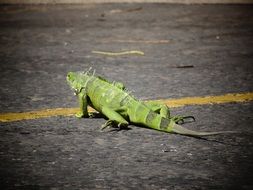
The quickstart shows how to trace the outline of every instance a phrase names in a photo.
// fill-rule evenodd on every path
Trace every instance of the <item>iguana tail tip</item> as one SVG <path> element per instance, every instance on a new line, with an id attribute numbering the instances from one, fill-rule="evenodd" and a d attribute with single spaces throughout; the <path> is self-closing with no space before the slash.
<path id="1" fill-rule="evenodd" d="M 187 129 L 177 124 L 174 124 L 171 130 L 172 133 L 174 133 L 187 136 L 200 137 L 216 135 L 231 133 L 238 133 L 235 131 L 226 131 L 210 132 L 200 132 Z"/>

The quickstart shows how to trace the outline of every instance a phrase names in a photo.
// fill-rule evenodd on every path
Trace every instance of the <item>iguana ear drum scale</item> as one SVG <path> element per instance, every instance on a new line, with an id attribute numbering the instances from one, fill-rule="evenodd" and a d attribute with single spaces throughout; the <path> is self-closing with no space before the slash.
<path id="1" fill-rule="evenodd" d="M 187 129 L 178 124 L 184 121 L 184 119 L 190 117 L 177 116 L 171 117 L 169 108 L 165 105 L 154 103 L 142 102 L 133 97 L 121 82 L 111 82 L 99 76 L 95 76 L 94 73 L 86 72 L 69 72 L 67 75 L 67 81 L 71 88 L 74 89 L 75 93 L 78 97 L 80 109 L 76 116 L 80 118 L 83 117 L 89 117 L 89 115 L 87 107 L 90 106 L 108 118 L 108 121 L 101 128 L 105 128 L 109 126 L 116 127 L 127 127 L 129 123 L 139 125 L 161 131 L 189 136 L 198 137 L 221 134 L 224 133 L 230 133 L 233 131 L 207 132 L 199 132 Z"/>

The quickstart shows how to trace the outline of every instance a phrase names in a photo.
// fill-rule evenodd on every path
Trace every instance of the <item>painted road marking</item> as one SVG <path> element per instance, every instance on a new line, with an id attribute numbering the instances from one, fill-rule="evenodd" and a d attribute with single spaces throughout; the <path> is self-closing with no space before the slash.
<path id="1" fill-rule="evenodd" d="M 172 42 L 169 40 L 119 40 L 115 39 L 117 40 L 110 39 L 112 40 L 108 39 L 110 40 L 102 40 L 103 43 L 113 43 L 111 42 L 116 43 L 114 42 L 119 43 L 136 43 L 151 44 L 167 44 Z"/>
<path id="2" fill-rule="evenodd" d="M 190 105 L 195 105 L 216 104 L 220 104 L 236 102 L 244 102 L 253 101 L 253 92 L 249 92 L 251 93 L 246 93 L 228 94 L 217 96 L 193 97 L 189 97 L 177 99 L 152 100 L 152 102 L 162 103 L 167 105 L 170 107 L 180 107 Z M 71 116 L 75 114 L 78 110 L 78 108 L 56 108 L 52 109 L 47 109 L 34 111 L 17 113 L 0 113 L 0 122 L 10 122 L 24 120 L 43 118 L 55 116 Z M 89 108 L 89 111 L 95 111 L 91 108 Z"/>
<path id="3" fill-rule="evenodd" d="M 111 56 L 116 56 L 127 55 L 131 54 L 140 55 L 144 55 L 144 52 L 135 50 L 133 50 L 131 51 L 116 52 L 111 52 L 97 51 L 92 51 L 92 53 L 104 55 Z"/>

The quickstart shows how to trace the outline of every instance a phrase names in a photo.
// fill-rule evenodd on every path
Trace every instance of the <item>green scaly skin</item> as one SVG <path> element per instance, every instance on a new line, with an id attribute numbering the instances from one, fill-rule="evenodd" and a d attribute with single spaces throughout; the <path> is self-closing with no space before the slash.
<path id="1" fill-rule="evenodd" d="M 123 84 L 118 82 L 110 82 L 103 78 L 94 76 L 94 74 L 90 74 L 88 70 L 88 72 L 69 72 L 67 76 L 67 81 L 71 87 L 75 90 L 75 94 L 77 95 L 79 100 L 80 110 L 76 115 L 78 118 L 85 117 L 90 117 L 87 108 L 89 105 L 100 113 L 101 113 L 109 119 L 103 126 L 103 128 L 110 126 L 127 127 L 130 123 L 161 131 L 183 135 L 196 137 L 200 137 L 204 136 L 213 135 L 229 132 L 230 131 L 214 132 L 199 132 L 187 129 L 177 124 L 177 121 L 183 120 L 183 117 L 170 117 L 170 112 L 169 108 L 165 105 L 161 105 L 152 103 L 145 103 L 140 101 L 136 99 L 127 92 Z"/>

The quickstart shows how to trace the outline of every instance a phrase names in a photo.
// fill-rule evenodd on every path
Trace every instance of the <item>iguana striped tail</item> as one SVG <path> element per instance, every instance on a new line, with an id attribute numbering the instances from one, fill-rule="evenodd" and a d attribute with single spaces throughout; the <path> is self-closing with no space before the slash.
<path id="1" fill-rule="evenodd" d="M 187 129 L 176 123 L 173 117 L 169 117 L 166 113 L 167 109 L 166 106 L 162 108 L 161 107 L 160 113 L 155 112 L 148 107 L 140 103 L 135 107 L 136 108 L 130 110 L 135 110 L 133 111 L 129 111 L 131 112 L 130 116 L 130 120 L 134 123 L 140 124 L 149 128 L 155 129 L 156 130 L 165 132 L 178 134 L 187 136 L 198 137 L 208 136 L 229 133 L 236 133 L 233 131 L 228 131 L 208 132 L 200 132 L 188 129 Z"/>

